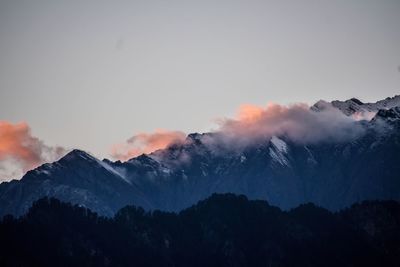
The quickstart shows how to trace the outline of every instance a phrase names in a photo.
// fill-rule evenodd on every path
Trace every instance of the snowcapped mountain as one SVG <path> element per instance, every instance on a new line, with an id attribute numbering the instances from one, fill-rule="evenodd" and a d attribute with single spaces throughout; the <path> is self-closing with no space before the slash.
<path id="1" fill-rule="evenodd" d="M 329 104 L 338 109 L 348 116 L 354 116 L 360 119 L 364 119 L 371 120 L 375 114 L 380 110 L 387 110 L 396 107 L 400 106 L 400 95 L 397 95 L 393 97 L 388 97 L 385 99 L 378 101 L 374 103 L 364 103 L 356 98 L 352 98 L 348 100 L 344 101 L 340 101 L 336 100 L 329 103 L 323 100 L 319 101 L 311 108 L 315 110 L 320 110 L 326 108 L 326 105 Z"/>
<path id="2" fill-rule="evenodd" d="M 363 103 L 356 99 L 329 103 L 320 101 L 311 108 L 316 111 L 331 105 L 349 116 L 365 112 L 373 112 L 373 119 L 358 122 L 365 128 L 365 133 L 357 138 L 341 142 L 323 142 L 306 145 L 293 142 L 284 136 L 274 136 L 247 147 L 243 150 L 236 152 L 211 149 L 206 140 L 213 137 L 213 133 L 200 134 L 196 133 L 188 135 L 185 142 L 122 162 L 106 160 L 101 161 L 82 151 L 74 150 L 56 162 L 45 164 L 34 170 L 30 171 L 20 180 L 0 184 L 0 216 L 10 213 L 20 215 L 27 211 L 33 201 L 44 196 L 53 196 L 63 200 L 87 207 L 101 214 L 111 215 L 120 208 L 128 204 L 134 204 L 149 209 L 159 209 L 171 211 L 181 210 L 214 193 L 223 193 L 228 192 L 247 195 L 251 199 L 263 199 L 284 209 L 295 207 L 302 203 L 311 202 L 332 210 L 337 210 L 364 199 L 389 199 L 400 200 L 400 95 L 373 103 Z"/>
<path id="3" fill-rule="evenodd" d="M 34 170 L 30 171 L 19 181 L 15 180 L 0 184 L 0 214 L 3 215 L 8 213 L 20 215 L 24 213 L 30 206 L 32 202 L 40 196 L 53 196 L 65 201 L 70 202 L 94 209 L 101 214 L 112 215 L 114 211 L 127 203 L 137 203 L 151 209 L 151 207 L 136 185 L 130 183 L 120 174 L 106 162 L 102 162 L 83 151 L 78 150 L 74 150 L 56 162 L 44 164 Z"/>
<path id="4" fill-rule="evenodd" d="M 394 107 L 390 109 L 380 109 L 377 113 L 373 120 L 382 120 L 387 122 L 391 121 L 395 121 L 399 119 L 400 119 L 400 106 L 396 107 Z"/>

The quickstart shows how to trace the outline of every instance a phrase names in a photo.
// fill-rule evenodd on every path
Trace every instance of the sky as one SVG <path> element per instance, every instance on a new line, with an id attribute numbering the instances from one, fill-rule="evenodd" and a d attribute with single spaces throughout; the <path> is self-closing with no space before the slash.
<path id="1" fill-rule="evenodd" d="M 101 158 L 110 157 L 112 148 L 135 135 L 168 130 L 182 131 L 186 133 L 208 131 L 214 127 L 216 119 L 233 117 L 240 105 L 248 103 L 261 106 L 271 102 L 283 104 L 300 103 L 312 104 L 320 99 L 331 100 L 355 97 L 370 102 L 400 93 L 400 1 L 396 0 L 280 1 L 61 1 L 54 0 L 41 1 L 0 0 L 0 120 L 17 126 L 19 135 L 27 131 L 34 137 L 28 141 L 34 146 L 45 142 L 44 151 L 77 148 L 88 151 Z"/>

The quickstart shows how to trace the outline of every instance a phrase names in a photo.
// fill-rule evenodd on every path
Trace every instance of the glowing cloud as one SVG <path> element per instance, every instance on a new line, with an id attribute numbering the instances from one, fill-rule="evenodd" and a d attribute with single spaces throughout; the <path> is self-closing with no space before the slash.
<path id="1" fill-rule="evenodd" d="M 165 148 L 172 144 L 178 143 L 184 141 L 186 136 L 183 132 L 177 131 L 169 131 L 160 129 L 155 131 L 154 133 L 140 133 L 134 136 L 129 139 L 124 143 L 114 145 L 111 152 L 112 156 L 117 159 L 124 161 L 144 153 L 147 154 L 152 152 L 156 150 Z"/>
<path id="2" fill-rule="evenodd" d="M 353 118 L 353 119 L 358 121 L 365 120 L 370 121 L 375 116 L 377 112 L 366 111 L 362 111 L 360 112 L 356 112 L 350 116 Z"/>
<path id="3" fill-rule="evenodd" d="M 357 122 L 360 118 L 356 116 L 347 116 L 337 109 L 328 103 L 319 103 L 325 106 L 318 110 L 311 109 L 307 104 L 299 103 L 287 106 L 270 103 L 263 107 L 252 105 L 242 105 L 236 117 L 232 119 L 222 119 L 218 120 L 219 124 L 217 129 L 210 133 L 200 137 L 203 144 L 216 153 L 222 152 L 226 150 L 233 150 L 242 149 L 248 146 L 269 140 L 274 136 L 284 137 L 291 141 L 302 144 L 306 144 L 332 141 L 337 142 L 349 140 L 357 137 L 364 133 L 364 129 L 361 124 Z M 126 160 L 139 155 L 143 153 L 147 154 L 156 150 L 165 148 L 174 143 L 185 141 L 185 134 L 177 131 L 167 131 L 159 130 L 152 134 L 142 133 L 134 136 L 125 143 L 114 145 L 112 149 L 112 157 L 122 160 Z"/>
<path id="4" fill-rule="evenodd" d="M 238 118 L 221 120 L 218 132 L 226 139 L 230 142 L 234 140 L 233 144 L 242 145 L 248 145 L 261 139 L 268 139 L 275 135 L 278 136 L 284 136 L 295 142 L 302 143 L 310 143 L 331 140 L 337 141 L 358 136 L 362 131 L 362 127 L 355 123 L 355 118 L 349 117 L 333 107 L 327 107 L 319 112 L 311 110 L 309 106 L 305 104 L 299 103 L 288 106 L 284 106 L 273 103 L 269 103 L 264 107 L 249 105 L 245 105 L 240 108 L 237 117 Z"/>
<path id="5" fill-rule="evenodd" d="M 66 151 L 60 147 L 50 147 L 46 145 L 39 139 L 31 135 L 30 127 L 24 122 L 15 124 L 5 121 L 0 121 L 0 181 L 8 180 L 12 178 L 19 178 L 18 175 L 22 175 L 23 173 L 40 165 L 45 162 L 55 160 L 62 155 Z"/>

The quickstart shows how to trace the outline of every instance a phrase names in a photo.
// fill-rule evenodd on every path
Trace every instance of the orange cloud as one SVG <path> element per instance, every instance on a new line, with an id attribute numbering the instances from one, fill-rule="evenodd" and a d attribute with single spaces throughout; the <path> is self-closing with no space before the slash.
<path id="1" fill-rule="evenodd" d="M 172 144 L 182 142 L 185 140 L 186 136 L 183 132 L 177 131 L 170 131 L 158 129 L 153 133 L 140 133 L 134 136 L 129 139 L 124 143 L 114 145 L 111 150 L 111 153 L 114 158 L 125 161 L 131 158 L 135 157 L 144 153 L 147 154 L 157 150 L 165 148 Z"/>
<path id="2" fill-rule="evenodd" d="M 257 144 L 267 141 L 274 136 L 283 137 L 291 141 L 302 144 L 314 143 L 324 141 L 343 141 L 352 139 L 364 133 L 364 130 L 360 124 L 355 123 L 356 118 L 346 116 L 340 111 L 332 106 L 328 106 L 324 109 L 319 111 L 312 110 L 309 105 L 302 103 L 298 103 L 286 106 L 273 103 L 269 103 L 265 106 L 257 106 L 248 104 L 240 106 L 239 110 L 236 117 L 231 119 L 220 119 L 218 128 L 211 133 L 200 137 L 203 143 L 216 153 L 227 150 L 240 150 L 250 145 Z M 182 142 L 185 140 L 185 136 L 182 132 L 159 130 L 154 133 L 141 133 L 132 137 L 126 142 L 121 144 L 117 144 L 112 147 L 112 157 L 122 160 L 127 160 L 143 153 L 148 153 L 168 147 L 171 143 Z"/>
<path id="3" fill-rule="evenodd" d="M 335 108 L 328 107 L 320 112 L 313 111 L 307 104 L 299 103 L 287 106 L 272 103 L 268 103 L 265 107 L 250 105 L 244 105 L 240 107 L 238 114 L 235 119 L 226 119 L 221 121 L 219 129 L 217 131 L 221 136 L 217 142 L 224 142 L 236 146 L 245 146 L 261 140 L 266 140 L 274 136 L 285 136 L 293 141 L 303 143 L 318 142 L 322 140 L 343 139 L 355 137 L 362 131 L 358 126 L 354 124 L 354 118 L 348 117 Z"/>
<path id="4" fill-rule="evenodd" d="M 40 141 L 36 138 L 32 137 L 28 126 L 25 122 L 14 124 L 4 121 L 0 121 L 0 160 L 4 160 L 8 157 L 15 158 L 19 160 L 23 163 L 25 170 L 32 168 L 38 165 L 41 160 L 40 155 L 38 152 L 38 148 Z"/>
<path id="5" fill-rule="evenodd" d="M 244 121 L 255 121 L 260 118 L 260 117 L 263 113 L 263 108 L 258 106 L 247 104 L 245 104 L 240 106 L 238 114 L 238 119 Z"/>
<path id="6" fill-rule="evenodd" d="M 60 147 L 53 148 L 45 145 L 42 141 L 37 138 L 32 136 L 31 133 L 30 128 L 27 123 L 23 122 L 14 124 L 6 121 L 0 121 L 0 169 L 4 171 L 1 172 L 2 176 L 6 175 L 5 168 L 6 162 L 12 161 L 23 173 L 38 166 L 48 160 L 54 160 L 55 157 L 64 153 L 64 149 Z M 0 177 L 0 180 L 7 178 L 12 178 L 10 177 Z M 16 173 L 14 169 L 13 174 Z"/>

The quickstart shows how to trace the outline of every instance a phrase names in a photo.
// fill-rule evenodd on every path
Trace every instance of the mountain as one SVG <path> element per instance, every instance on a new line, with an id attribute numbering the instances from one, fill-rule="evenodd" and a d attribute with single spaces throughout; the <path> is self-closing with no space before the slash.
<path id="1" fill-rule="evenodd" d="M 159 211 L 149 212 L 134 206 L 128 206 L 118 211 L 113 218 L 100 217 L 88 209 L 63 203 L 58 200 L 45 198 L 35 202 L 27 214 L 18 219 L 7 216 L 0 223 L 0 266 L 199 266 L 372 266 L 400 266 L 400 203 L 392 201 L 372 201 L 360 203 L 337 213 L 332 212 L 309 203 L 297 207 L 289 211 L 284 211 L 263 201 L 249 201 L 246 197 L 229 194 L 213 194 L 212 196 L 177 214 Z"/>
<path id="2" fill-rule="evenodd" d="M 290 209 L 304 203 L 311 202 L 331 210 L 338 210 L 363 200 L 387 199 L 400 200 L 400 106 L 393 106 L 399 103 L 400 95 L 373 103 L 363 103 L 355 98 L 346 101 L 318 102 L 310 109 L 317 112 L 329 106 L 338 109 L 348 116 L 352 116 L 361 110 L 374 113 L 372 119 L 353 121 L 364 133 L 353 138 L 342 140 L 330 140 L 306 145 L 291 141 L 287 136 L 275 136 L 261 140 L 239 151 L 226 150 L 223 146 L 211 147 L 208 141 L 216 137 L 217 133 L 189 134 L 184 142 L 172 145 L 165 149 L 130 159 L 125 162 L 105 160 L 101 161 L 82 151 L 74 150 L 57 162 L 45 164 L 34 170 L 30 171 L 20 180 L 0 184 L 0 216 L 10 213 L 16 215 L 23 215 L 35 200 L 45 196 L 57 197 L 62 200 L 81 205 L 101 214 L 111 216 L 120 208 L 129 204 L 139 205 L 146 209 L 159 209 L 167 211 L 178 211 L 190 206 L 214 193 L 230 193 L 243 194 L 252 199 L 261 199 L 284 209 Z"/>
<path id="3" fill-rule="evenodd" d="M 388 97 L 385 99 L 378 101 L 374 103 L 364 103 L 356 98 L 352 98 L 348 100 L 344 101 L 340 101 L 336 100 L 329 103 L 322 100 L 318 101 L 312 108 L 316 110 L 323 109 L 327 103 L 338 109 L 348 116 L 356 114 L 362 115 L 363 114 L 369 114 L 371 115 L 376 113 L 380 110 L 385 110 L 400 106 L 400 95 L 397 95 L 393 97 Z"/>
<path id="4" fill-rule="evenodd" d="M 1 214 L 3 215 L 8 213 L 20 215 L 27 211 L 33 201 L 43 196 L 54 196 L 61 200 L 79 204 L 85 207 L 90 207 L 102 214 L 111 216 L 119 208 L 129 203 L 134 203 L 147 208 L 151 208 L 150 204 L 146 202 L 145 198 L 136 185 L 127 180 L 121 175 L 107 164 L 80 150 L 73 150 L 57 162 L 45 164 L 34 170 L 27 172 L 23 179 L 0 184 L 0 198 Z"/>

